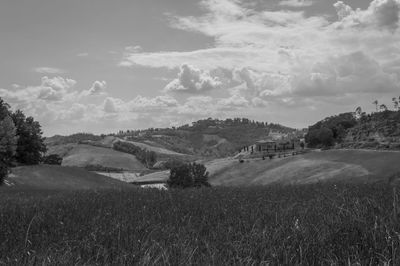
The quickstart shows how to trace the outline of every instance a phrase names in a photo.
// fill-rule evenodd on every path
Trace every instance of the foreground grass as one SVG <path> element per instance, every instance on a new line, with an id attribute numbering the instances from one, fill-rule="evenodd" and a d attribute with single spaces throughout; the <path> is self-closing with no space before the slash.
<path id="1" fill-rule="evenodd" d="M 364 265 L 400 265 L 400 225 L 393 220 L 392 211 L 393 196 L 391 187 L 387 185 L 326 185 L 246 188 L 216 188 L 196 190 L 172 191 L 147 190 L 66 192 L 48 191 L 1 191 L 0 200 L 0 264 L 81 265 L 102 265 L 106 264 L 125 265 L 139 264 L 144 265 L 163 264 L 176 265 L 203 264 L 220 265 L 280 265 L 345 265 L 357 263 Z"/>

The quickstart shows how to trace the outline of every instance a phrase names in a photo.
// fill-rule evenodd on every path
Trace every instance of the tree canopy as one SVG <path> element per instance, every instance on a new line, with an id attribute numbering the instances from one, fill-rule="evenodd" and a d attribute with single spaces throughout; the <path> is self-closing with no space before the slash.
<path id="1" fill-rule="evenodd" d="M 203 187 L 201 186 L 209 187 L 211 186 L 208 181 L 208 177 L 209 173 L 208 173 L 206 168 L 203 164 L 191 163 L 186 163 L 188 164 L 182 163 L 184 164 L 178 164 L 174 166 L 170 169 L 170 175 L 169 179 L 167 183 L 169 187 L 176 188 Z"/>

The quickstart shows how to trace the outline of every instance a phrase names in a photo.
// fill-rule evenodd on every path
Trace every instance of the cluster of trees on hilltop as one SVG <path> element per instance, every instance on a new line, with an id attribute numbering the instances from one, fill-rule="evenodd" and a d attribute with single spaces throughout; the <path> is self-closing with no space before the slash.
<path id="1" fill-rule="evenodd" d="M 9 105 L 0 98 L 0 185 L 8 173 L 10 167 L 16 163 L 21 164 L 29 164 L 27 165 L 37 164 L 41 161 L 46 150 L 40 124 L 31 117 L 26 117 L 24 113 L 20 110 L 12 112 Z"/>
<path id="2" fill-rule="evenodd" d="M 102 140 L 105 135 L 98 136 L 91 133 L 76 133 L 68 136 L 64 136 L 56 135 L 50 138 L 47 138 L 46 141 L 47 144 L 56 145 L 72 143 L 78 143 L 84 141 L 90 140 L 91 141 L 98 141 Z"/>
<path id="3" fill-rule="evenodd" d="M 346 136 L 348 132 L 353 131 L 354 134 L 365 135 L 369 135 L 370 132 L 380 132 L 387 137 L 400 136 L 400 97 L 392 97 L 393 110 L 389 109 L 386 104 L 380 104 L 377 99 L 371 103 L 375 105 L 376 111 L 369 114 L 363 112 L 361 107 L 357 107 L 354 112 L 348 112 L 326 118 L 309 127 L 308 132 L 306 135 L 306 141 L 309 147 L 327 147 L 332 146 L 336 143 L 341 143 Z"/>
<path id="4" fill-rule="evenodd" d="M 335 142 L 340 142 L 346 135 L 346 130 L 353 127 L 357 124 L 357 120 L 352 112 L 348 112 L 326 118 L 309 127 L 308 133 L 306 134 L 305 139 L 309 147 L 328 147 L 334 145 Z"/>
<path id="5" fill-rule="evenodd" d="M 171 134 L 175 131 L 197 131 L 212 130 L 212 128 L 218 129 L 231 127 L 242 126 L 248 126 L 262 128 L 266 128 L 278 131 L 287 132 L 293 131 L 293 128 L 286 127 L 276 123 L 261 122 L 244 118 L 230 118 L 223 120 L 210 118 L 194 121 L 191 125 L 187 124 L 178 127 L 164 128 L 150 128 L 142 130 L 121 130 L 114 134 L 109 135 L 130 136 L 136 136 L 140 134 L 145 135 L 147 132 L 150 136 L 151 134 L 168 132 Z"/>

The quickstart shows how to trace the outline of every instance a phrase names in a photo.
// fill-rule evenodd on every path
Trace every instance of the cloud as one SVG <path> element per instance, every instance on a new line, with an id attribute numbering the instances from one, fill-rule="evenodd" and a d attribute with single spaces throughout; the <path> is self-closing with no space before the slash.
<path id="1" fill-rule="evenodd" d="M 104 100 L 103 105 L 103 110 L 107 113 L 117 113 L 119 110 L 120 106 L 124 105 L 123 101 L 119 99 L 110 97 L 108 97 Z"/>
<path id="2" fill-rule="evenodd" d="M 194 67 L 190 65 L 184 64 L 180 68 L 180 72 L 178 73 L 178 77 L 165 86 L 164 91 L 167 92 L 179 92 L 196 94 L 197 93 L 201 93 L 218 88 L 221 84 L 217 77 L 212 77 L 208 71 L 201 70 Z"/>
<path id="3" fill-rule="evenodd" d="M 284 1 L 280 1 L 279 5 L 281 6 L 298 7 L 305 7 L 313 5 L 313 2 L 309 0 L 282 0 Z"/>
<path id="4" fill-rule="evenodd" d="M 85 52 L 81 52 L 83 53 L 79 53 L 75 56 L 81 57 L 85 57 L 89 56 L 89 53 Z"/>
<path id="5" fill-rule="evenodd" d="M 335 2 L 334 7 L 336 8 L 338 15 L 340 21 L 335 24 L 339 27 L 358 27 L 356 28 L 375 27 L 391 30 L 395 30 L 399 27 L 400 5 L 400 0 L 375 0 L 370 3 L 369 7 L 365 10 L 358 9 L 354 10 L 348 5 L 345 4 L 341 1 Z"/>
<path id="6" fill-rule="evenodd" d="M 364 94 L 371 98 L 380 95 L 394 93 L 395 88 L 400 86 L 400 33 L 398 29 L 400 0 L 373 0 L 366 9 L 354 9 L 340 1 L 334 4 L 339 18 L 333 22 L 323 15 L 308 16 L 303 11 L 252 9 L 238 1 L 223 1 L 207 0 L 200 3 L 205 12 L 198 16 L 169 16 L 171 27 L 185 31 L 199 33 L 214 38 L 214 45 L 208 48 L 181 52 L 145 52 L 127 53 L 121 64 L 127 66 L 139 65 L 148 67 L 173 69 L 180 67 L 179 77 L 173 80 L 166 86 L 165 91 L 186 92 L 208 95 L 212 92 L 212 88 L 218 87 L 220 92 L 230 88 L 231 94 L 248 102 L 248 107 L 272 106 L 278 104 L 297 106 L 314 101 L 318 101 L 337 104 L 355 102 L 358 94 Z M 214 86 L 201 86 L 199 69 L 205 73 L 205 80 L 214 80 Z M 280 4 L 299 3 L 307 5 L 309 1 L 281 1 Z M 196 65 L 197 71 L 192 71 L 191 65 Z M 219 103 L 229 103 L 227 98 Z"/>
<path id="7" fill-rule="evenodd" d="M 11 102 L 15 102 L 19 103 L 33 101 L 37 99 L 48 101 L 60 101 L 64 99 L 70 92 L 68 91 L 76 85 L 76 81 L 72 79 L 64 78 L 58 76 L 53 78 L 49 78 L 45 76 L 41 78 L 41 84 L 38 86 L 29 86 L 25 88 L 15 88 L 11 90 L 0 89 L 0 96 L 10 100 Z"/>
<path id="8" fill-rule="evenodd" d="M 95 81 L 92 85 L 90 89 L 82 91 L 81 95 L 84 96 L 89 96 L 105 94 L 105 91 L 107 87 L 107 85 L 106 81 Z"/>
<path id="9" fill-rule="evenodd" d="M 34 68 L 34 71 L 41 74 L 61 74 L 66 73 L 66 71 L 62 69 L 50 67 L 36 67 L 38 68 Z"/>

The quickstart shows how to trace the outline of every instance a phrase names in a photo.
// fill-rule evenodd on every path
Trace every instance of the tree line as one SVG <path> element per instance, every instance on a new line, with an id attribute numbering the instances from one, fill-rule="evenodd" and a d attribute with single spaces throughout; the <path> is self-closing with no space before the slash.
<path id="1" fill-rule="evenodd" d="M 40 124 L 30 116 L 27 117 L 21 110 L 12 111 L 10 105 L 0 98 L 0 184 L 3 182 L 9 171 L 10 167 L 22 164 L 27 165 L 33 165 L 41 162 L 46 151 L 46 146 L 44 143 L 44 139 Z"/>

